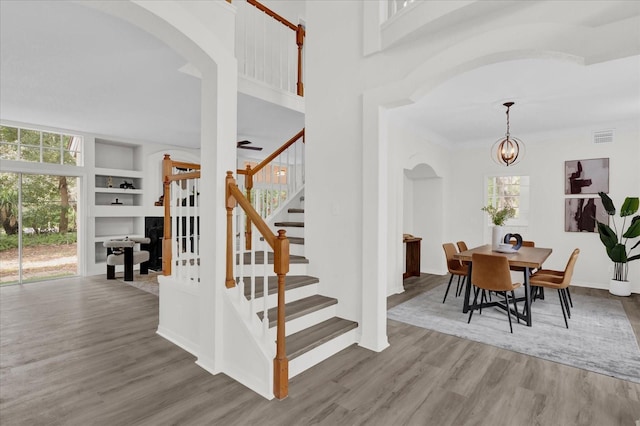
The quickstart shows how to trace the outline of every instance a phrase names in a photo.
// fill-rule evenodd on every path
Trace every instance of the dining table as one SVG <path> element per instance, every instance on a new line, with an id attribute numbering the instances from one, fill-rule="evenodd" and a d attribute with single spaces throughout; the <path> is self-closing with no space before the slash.
<path id="1" fill-rule="evenodd" d="M 525 302 L 525 309 L 521 312 L 517 313 L 518 317 L 526 322 L 527 326 L 532 326 L 531 301 L 531 288 L 529 279 L 532 270 L 541 268 L 544 261 L 552 254 L 552 248 L 530 247 L 521 247 L 513 252 L 506 253 L 493 250 L 491 244 L 481 245 L 455 254 L 454 258 L 468 263 L 468 271 L 464 294 L 463 313 L 467 313 L 471 307 L 470 303 L 472 268 L 472 254 L 477 253 L 506 257 L 510 267 L 519 267 L 523 272 L 523 283 L 525 295 L 515 300 Z"/>

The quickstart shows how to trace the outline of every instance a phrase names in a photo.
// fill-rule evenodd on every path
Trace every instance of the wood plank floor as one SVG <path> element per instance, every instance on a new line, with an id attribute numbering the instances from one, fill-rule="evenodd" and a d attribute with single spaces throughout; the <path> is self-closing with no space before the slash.
<path id="1" fill-rule="evenodd" d="M 389 320 L 388 329 L 390 347 L 378 354 L 354 345 L 291 380 L 289 399 L 268 401 L 222 374 L 212 376 L 194 364 L 195 358 L 155 334 L 158 320 L 158 298 L 120 282 L 93 277 L 61 280 L 0 288 L 0 425 L 20 425 L 440 425 L 634 425 L 640 418 L 640 385 L 496 348 Z M 425 276 L 405 280 L 405 293 L 388 298 L 391 307 L 440 283 L 447 277 Z M 640 327 L 640 295 L 622 300 L 638 335 Z M 572 290 L 609 298 L 607 292 L 576 288 Z"/>

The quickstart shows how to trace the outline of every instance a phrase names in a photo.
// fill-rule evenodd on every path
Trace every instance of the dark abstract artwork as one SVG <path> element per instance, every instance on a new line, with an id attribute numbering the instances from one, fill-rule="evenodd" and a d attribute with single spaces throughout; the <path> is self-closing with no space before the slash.
<path id="1" fill-rule="evenodd" d="M 604 209 L 600 198 L 567 198 L 565 201 L 565 232 L 597 232 L 596 219 L 601 222 L 607 224 L 609 223 L 609 217 Z"/>
<path id="2" fill-rule="evenodd" d="M 565 162 L 565 194 L 596 194 L 600 192 L 609 193 L 609 158 L 602 158 L 598 159 L 574 160 Z"/>

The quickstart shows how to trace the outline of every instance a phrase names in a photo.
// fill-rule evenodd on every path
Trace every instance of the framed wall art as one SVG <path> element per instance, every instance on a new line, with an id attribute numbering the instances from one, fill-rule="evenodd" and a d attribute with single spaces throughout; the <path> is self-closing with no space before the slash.
<path id="1" fill-rule="evenodd" d="M 577 160 L 565 161 L 565 194 L 569 195 L 582 194 L 597 194 L 601 192 L 609 193 L 609 158 L 601 158 L 597 159 Z"/>
<path id="2" fill-rule="evenodd" d="M 601 199 L 599 198 L 565 198 L 565 232 L 598 232 L 596 224 L 596 219 L 601 223 L 609 224 L 609 217 L 604 208 Z"/>

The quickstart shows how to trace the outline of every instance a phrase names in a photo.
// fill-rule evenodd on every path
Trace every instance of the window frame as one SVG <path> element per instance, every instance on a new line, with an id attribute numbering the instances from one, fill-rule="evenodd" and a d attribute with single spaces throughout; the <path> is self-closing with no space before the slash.
<path id="1" fill-rule="evenodd" d="M 82 167 L 84 164 L 84 137 L 80 135 L 62 132 L 10 124 L 0 123 L 1 127 L 11 128 L 17 130 L 15 141 L 7 141 L 0 139 L 0 146 L 4 146 L 11 147 L 10 153 L 15 154 L 15 158 L 0 156 L 0 159 L 10 161 L 17 161 L 26 163 L 45 164 Z M 22 131 L 38 133 L 38 144 L 24 143 L 22 139 Z M 57 146 L 46 144 L 44 134 L 57 136 Z M 23 152 L 24 149 L 32 150 L 34 155 L 37 153 L 38 160 L 33 160 L 25 159 Z M 45 152 L 57 153 L 57 162 L 45 161 Z M 64 160 L 69 156 L 76 159 L 74 163 L 69 163 Z M 68 147 L 65 146 L 65 142 L 68 142 Z"/>
<path id="2" fill-rule="evenodd" d="M 531 185 L 531 177 L 527 175 L 507 173 L 503 173 L 501 174 L 494 174 L 486 175 L 483 181 L 484 201 L 485 206 L 490 204 L 494 205 L 493 202 L 495 198 L 490 195 L 489 190 L 490 180 L 494 179 L 494 185 L 497 178 L 515 177 L 519 177 L 521 181 L 519 187 L 517 212 L 517 216 L 508 220 L 505 224 L 506 227 L 528 227 L 530 222 L 529 211 L 530 213 Z M 488 228 L 489 227 L 493 226 L 490 216 L 485 213 Z"/>

